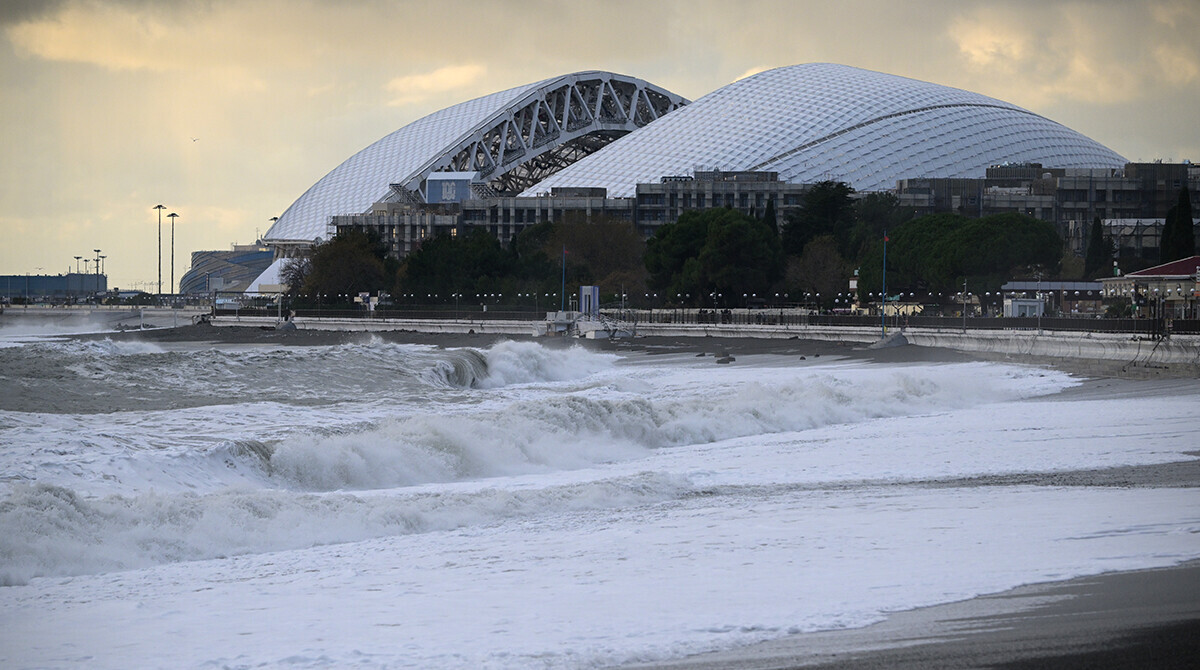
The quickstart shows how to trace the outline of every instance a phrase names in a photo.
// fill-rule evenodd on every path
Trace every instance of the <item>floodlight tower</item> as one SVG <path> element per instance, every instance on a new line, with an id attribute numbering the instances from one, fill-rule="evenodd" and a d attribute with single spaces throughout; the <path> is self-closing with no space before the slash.
<path id="1" fill-rule="evenodd" d="M 163 204 L 159 204 L 154 207 L 154 209 L 158 210 L 158 269 L 157 294 L 161 295 L 161 220 L 162 216 L 161 211 L 166 208 Z"/>
<path id="2" fill-rule="evenodd" d="M 168 215 L 171 220 L 171 261 L 170 265 L 171 277 L 171 282 L 169 287 L 171 295 L 175 294 L 174 275 L 174 232 L 175 220 L 179 215 L 173 212 Z"/>

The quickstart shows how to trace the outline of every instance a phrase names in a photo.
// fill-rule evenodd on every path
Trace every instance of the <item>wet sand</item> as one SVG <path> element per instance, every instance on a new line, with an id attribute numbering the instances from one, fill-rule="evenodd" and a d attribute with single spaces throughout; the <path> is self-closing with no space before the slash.
<path id="1" fill-rule="evenodd" d="M 866 628 L 798 634 L 763 644 L 660 664 L 627 666 L 644 670 L 714 670 L 728 668 L 751 670 L 810 668 L 857 670 L 936 668 L 949 669 L 1000 668 L 1023 670 L 1059 668 L 1194 668 L 1200 655 L 1200 561 L 1175 567 L 1107 574 L 1062 582 L 1024 586 L 998 594 L 894 614 L 884 621 Z"/>

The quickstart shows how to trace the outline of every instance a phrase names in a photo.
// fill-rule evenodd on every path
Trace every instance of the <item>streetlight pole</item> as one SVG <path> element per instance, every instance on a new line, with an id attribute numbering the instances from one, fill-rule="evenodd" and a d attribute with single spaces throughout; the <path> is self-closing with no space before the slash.
<path id="1" fill-rule="evenodd" d="M 100 253 L 101 249 L 94 249 L 96 256 L 94 263 L 95 279 L 94 290 L 94 294 L 99 293 L 100 262 Z M 97 298 L 97 304 L 99 304 L 99 298 Z"/>
<path id="2" fill-rule="evenodd" d="M 967 310 L 967 281 L 964 277 L 963 284 L 963 329 L 964 333 L 966 332 Z"/>
<path id="3" fill-rule="evenodd" d="M 883 256 L 882 279 L 882 294 L 881 309 L 881 339 L 886 337 L 886 257 L 888 237 L 884 230 L 883 243 Z"/>
<path id="4" fill-rule="evenodd" d="M 154 207 L 154 209 L 158 210 L 158 267 L 157 294 L 161 296 L 161 226 L 162 210 L 166 209 L 164 205 L 159 204 Z"/>
<path id="5" fill-rule="evenodd" d="M 168 215 L 171 220 L 171 255 L 170 262 L 171 282 L 169 286 L 169 291 L 172 295 L 175 294 L 174 275 L 174 230 L 175 220 L 179 215 L 173 212 Z"/>

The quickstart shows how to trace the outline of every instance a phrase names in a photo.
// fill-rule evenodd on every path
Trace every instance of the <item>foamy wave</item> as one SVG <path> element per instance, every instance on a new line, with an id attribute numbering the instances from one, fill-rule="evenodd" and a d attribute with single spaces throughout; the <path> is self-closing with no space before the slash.
<path id="1" fill-rule="evenodd" d="M 542 382 L 551 382 L 577 380 L 610 368 L 617 359 L 616 355 L 593 352 L 577 346 L 564 349 L 545 348 L 538 343 L 509 341 L 498 343 L 486 351 L 487 375 L 477 384 L 482 388 L 494 388 L 516 384 Z"/>
<path id="2" fill-rule="evenodd" d="M 371 538 L 446 530 L 562 511 L 618 508 L 676 498 L 691 491 L 686 479 L 652 472 L 617 478 L 538 489 L 503 490 L 499 489 L 392 496 L 359 496 L 344 494 L 297 495 L 283 491 L 230 491 L 209 495 L 152 493 L 133 497 L 115 496 L 89 500 L 65 488 L 47 485 L 16 486 L 0 505 L 0 585 L 23 584 L 36 577 L 93 574 L 162 564 L 358 541 Z"/>
<path id="3" fill-rule="evenodd" d="M 880 371 L 850 370 L 784 377 L 775 383 L 756 370 L 751 378 L 720 382 L 710 375 L 707 386 L 695 387 L 690 377 L 676 381 L 678 388 L 660 388 L 654 395 L 594 387 L 580 392 L 542 395 L 501 407 L 444 414 L 422 414 L 387 420 L 366 430 L 336 435 L 315 435 L 284 440 L 276 445 L 269 461 L 271 476 L 286 485 L 305 490 L 373 489 L 572 469 L 645 457 L 656 448 L 707 443 L 738 437 L 804 430 L 823 426 L 965 407 L 1035 393 L 1039 380 L 1047 393 L 1068 383 L 1063 375 L 1030 380 L 1020 370 L 980 364 Z"/>
<path id="4" fill-rule="evenodd" d="M 366 342 L 314 347 L 255 346 L 166 349 L 147 342 L 113 340 L 42 342 L 0 351 L 0 392 L 12 385 L 12 397 L 0 394 L 0 407 L 25 411 L 72 411 L 85 413 L 186 407 L 263 400 L 308 404 L 386 400 L 414 396 L 424 389 L 494 388 L 516 384 L 579 379 L 611 365 L 612 357 L 580 349 L 550 350 L 534 343 L 503 342 L 488 349 L 441 349 L 426 345 L 392 344 L 374 338 Z M 63 398 L 63 402 L 29 404 L 28 398 Z"/>

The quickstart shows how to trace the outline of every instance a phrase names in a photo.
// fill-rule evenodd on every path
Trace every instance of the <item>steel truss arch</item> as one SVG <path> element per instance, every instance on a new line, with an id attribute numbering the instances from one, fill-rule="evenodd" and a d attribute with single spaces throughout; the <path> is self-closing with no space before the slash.
<path id="1" fill-rule="evenodd" d="M 477 172 L 490 193 L 515 194 L 530 187 L 561 169 L 602 148 L 612 141 L 657 119 L 687 102 L 677 95 L 638 79 L 608 72 L 584 72 L 549 80 L 515 101 L 402 181 L 393 183 L 392 201 L 405 198 L 396 188 L 419 192 L 421 200 L 426 200 L 426 180 L 432 172 Z"/>
<path id="2" fill-rule="evenodd" d="M 479 193 L 518 193 L 627 134 L 688 103 L 683 97 L 637 78 L 609 72 L 587 71 L 564 75 L 463 102 L 414 121 L 356 153 L 312 186 L 286 210 L 263 238 L 271 244 L 328 238 L 331 216 L 367 212 L 378 202 L 427 202 L 426 179 L 434 172 L 476 172 Z"/>

